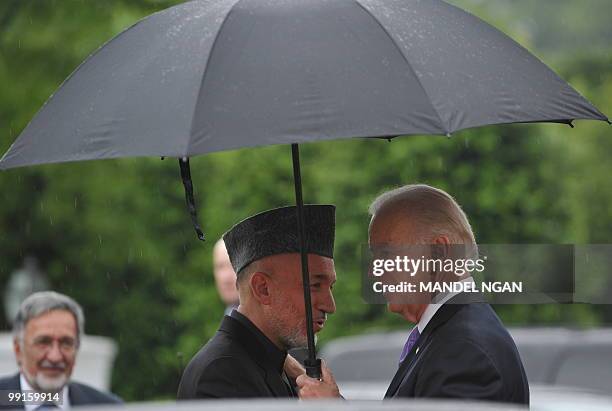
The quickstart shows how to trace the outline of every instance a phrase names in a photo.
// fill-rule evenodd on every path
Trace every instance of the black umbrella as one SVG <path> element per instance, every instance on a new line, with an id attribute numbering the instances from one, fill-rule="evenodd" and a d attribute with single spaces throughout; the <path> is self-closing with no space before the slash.
<path id="1" fill-rule="evenodd" d="M 0 161 L 1 169 L 35 164 L 132 156 L 178 157 L 190 210 L 199 238 L 204 238 L 197 222 L 188 159 L 197 154 L 268 144 L 292 144 L 298 227 L 303 234 L 302 198 L 298 143 L 347 137 L 391 137 L 412 134 L 450 134 L 458 130 L 484 125 L 523 122 L 558 122 L 570 124 L 575 119 L 609 120 L 540 61 L 507 36 L 473 16 L 440 0 L 212 0 L 188 2 L 152 15 L 123 31 L 87 59 L 45 104 Z M 309 340 L 309 375 L 317 375 L 306 253 L 302 252 L 302 268 Z"/>

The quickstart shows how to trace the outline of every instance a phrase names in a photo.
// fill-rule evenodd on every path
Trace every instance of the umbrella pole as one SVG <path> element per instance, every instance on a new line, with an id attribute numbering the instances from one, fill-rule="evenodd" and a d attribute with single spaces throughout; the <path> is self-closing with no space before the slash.
<path id="1" fill-rule="evenodd" d="M 316 353 L 314 337 L 312 307 L 311 302 L 309 273 L 307 253 L 305 247 L 305 227 L 303 205 L 302 188 L 299 155 L 299 144 L 291 144 L 292 154 L 294 181 L 296 204 L 296 212 L 301 259 L 302 277 L 306 319 L 306 324 L 308 351 L 308 355 L 304 365 L 308 376 L 317 379 L 321 379 L 321 360 L 316 358 Z"/>

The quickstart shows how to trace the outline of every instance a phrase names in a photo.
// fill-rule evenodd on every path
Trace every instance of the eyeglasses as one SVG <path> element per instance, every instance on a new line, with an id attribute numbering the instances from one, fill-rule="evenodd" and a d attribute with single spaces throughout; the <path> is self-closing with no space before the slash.
<path id="1" fill-rule="evenodd" d="M 49 336 L 42 336 L 34 339 L 32 343 L 34 348 L 42 352 L 46 352 L 52 349 L 55 343 L 57 343 L 60 351 L 67 354 L 71 354 L 76 350 L 77 346 L 77 340 L 71 337 L 64 337 L 57 339 L 55 339 Z"/>

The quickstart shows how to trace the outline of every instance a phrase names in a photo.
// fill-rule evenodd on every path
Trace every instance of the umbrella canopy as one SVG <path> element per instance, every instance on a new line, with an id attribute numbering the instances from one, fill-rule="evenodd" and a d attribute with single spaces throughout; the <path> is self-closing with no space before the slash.
<path id="1" fill-rule="evenodd" d="M 1 159 L 0 169 L 44 163 L 136 156 L 178 157 L 188 202 L 198 235 L 203 238 L 196 219 L 188 158 L 202 153 L 271 144 L 292 144 L 298 227 L 303 242 L 304 225 L 298 143 L 347 137 L 390 137 L 412 134 L 450 134 L 458 130 L 482 125 L 544 121 L 570 123 L 575 119 L 609 120 L 600 112 L 528 51 L 496 29 L 458 8 L 439 0 L 213 0 L 188 2 L 147 17 L 117 36 L 88 58 L 51 97 Z M 308 374 L 317 376 L 306 252 L 300 247 L 309 348 Z"/>
<path id="2" fill-rule="evenodd" d="M 260 145 L 294 143 L 349 137 L 387 137 L 411 134 L 448 134 L 466 128 L 491 124 L 544 121 L 569 122 L 574 119 L 608 119 L 528 51 L 496 29 L 456 7 L 439 0 L 214 0 L 189 2 L 149 16 L 121 33 L 88 58 L 46 103 L 0 161 L 1 169 L 33 164 L 130 156 L 190 157 L 197 154 Z"/>

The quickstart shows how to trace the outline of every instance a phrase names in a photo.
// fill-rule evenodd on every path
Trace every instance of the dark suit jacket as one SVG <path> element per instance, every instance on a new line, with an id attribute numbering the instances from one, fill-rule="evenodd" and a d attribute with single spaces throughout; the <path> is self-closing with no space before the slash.
<path id="1" fill-rule="evenodd" d="M 119 404 L 123 401 L 118 397 L 109 393 L 104 393 L 84 384 L 74 382 L 70 382 L 68 388 L 69 398 L 71 407 L 84 405 L 103 404 Z M 9 405 L 7 399 L 8 391 L 17 392 L 21 392 L 20 375 L 18 374 L 8 377 L 0 378 L 0 389 L 3 398 L 0 401 L 0 409 L 24 409 L 23 404 L 20 403 Z"/>
<path id="2" fill-rule="evenodd" d="M 216 334 L 193 358 L 184 371 L 178 390 L 178 399 L 212 398 L 286 397 L 297 397 L 294 388 L 286 379 L 283 369 L 286 353 L 277 348 L 245 317 L 235 311 L 229 316 L 225 316 Z"/>
<path id="3" fill-rule="evenodd" d="M 401 364 L 388 389 L 385 398 L 399 397 L 458 398 L 483 400 L 524 404 L 529 404 L 529 387 L 525 372 L 517 349 L 513 340 L 489 304 L 482 302 L 463 304 L 444 304 L 429 322 L 419 339 L 406 358 Z M 450 299 L 454 302 L 472 299 L 464 294 Z"/>

